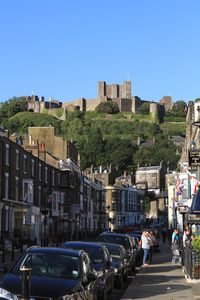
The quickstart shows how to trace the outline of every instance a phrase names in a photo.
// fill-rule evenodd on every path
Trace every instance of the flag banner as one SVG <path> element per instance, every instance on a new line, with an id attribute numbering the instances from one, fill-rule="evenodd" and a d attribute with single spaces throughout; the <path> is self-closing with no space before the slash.
<path id="1" fill-rule="evenodd" d="M 197 178 L 196 179 L 196 174 L 192 174 L 187 168 L 187 167 L 183 165 L 183 164 L 179 162 L 179 163 L 183 170 L 185 170 L 189 176 L 190 180 L 189 183 L 190 181 L 190 187 L 191 195 L 197 194 L 196 193 L 198 189 L 199 183 L 199 182 Z"/>
<path id="2" fill-rule="evenodd" d="M 197 194 L 196 193 L 198 189 L 199 184 L 198 180 L 197 180 L 195 175 L 190 175 L 190 179 L 191 191 L 191 195 Z"/>
<path id="3" fill-rule="evenodd" d="M 182 195 L 183 194 L 183 190 L 185 186 L 184 182 L 183 181 L 183 180 L 178 177 L 177 179 L 177 183 L 175 188 L 176 190 L 176 196 Z"/>

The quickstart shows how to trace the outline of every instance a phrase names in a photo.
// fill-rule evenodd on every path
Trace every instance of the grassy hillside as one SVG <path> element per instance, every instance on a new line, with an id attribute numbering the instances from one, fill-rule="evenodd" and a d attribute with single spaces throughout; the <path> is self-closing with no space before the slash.
<path id="1" fill-rule="evenodd" d="M 94 112 L 80 113 L 82 112 L 68 113 L 64 122 L 49 114 L 29 112 L 21 112 L 7 119 L 4 123 L 4 127 L 8 129 L 11 133 L 16 133 L 22 135 L 27 133 L 28 127 L 36 126 L 41 127 L 50 125 L 55 127 L 55 133 L 67 139 L 72 139 L 77 142 L 76 144 L 81 156 L 81 166 L 84 169 L 93 165 L 95 166 L 113 164 L 118 166 L 121 171 L 127 169 L 134 172 L 138 162 L 142 165 L 157 165 L 161 161 L 169 161 L 172 169 L 176 168 L 176 165 L 179 158 L 175 146 L 169 142 L 168 135 L 185 135 L 186 122 L 180 123 L 166 123 L 160 124 L 151 122 L 149 116 L 126 114 L 121 113 L 116 115 L 98 114 Z M 152 144 L 145 149 L 137 146 L 136 141 L 139 136 L 142 140 L 155 139 L 156 144 Z"/>

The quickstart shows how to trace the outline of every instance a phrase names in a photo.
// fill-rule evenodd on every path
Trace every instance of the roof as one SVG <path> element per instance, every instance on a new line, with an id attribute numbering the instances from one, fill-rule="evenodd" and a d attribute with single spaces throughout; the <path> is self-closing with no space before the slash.
<path id="1" fill-rule="evenodd" d="M 158 171 L 161 170 L 162 167 L 160 166 L 147 166 L 143 167 L 139 167 L 137 171 L 135 172 L 143 171 L 158 170 Z"/>
<path id="2" fill-rule="evenodd" d="M 185 141 L 185 138 L 181 136 L 173 136 L 169 139 L 173 142 L 180 142 L 178 143 L 182 142 L 181 143 Z"/>
<path id="3" fill-rule="evenodd" d="M 88 242 L 76 241 L 73 241 L 69 242 L 64 242 L 63 245 L 64 247 L 68 247 L 72 246 L 71 247 L 75 246 L 76 247 L 80 247 L 80 249 L 83 249 L 87 247 L 94 248 L 98 248 L 103 246 L 103 244 L 99 242 Z"/>
<path id="4" fill-rule="evenodd" d="M 80 256 L 81 252 L 80 250 L 76 250 L 63 248 L 55 247 L 38 247 L 34 246 L 29 248 L 26 250 L 26 252 L 31 253 L 42 253 L 40 252 L 45 253 L 64 253 L 70 255 Z"/>

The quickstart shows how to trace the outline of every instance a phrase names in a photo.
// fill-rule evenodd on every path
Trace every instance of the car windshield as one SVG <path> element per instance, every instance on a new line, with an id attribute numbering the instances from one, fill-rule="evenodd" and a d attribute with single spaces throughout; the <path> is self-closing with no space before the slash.
<path id="1" fill-rule="evenodd" d="M 113 259 L 117 258 L 120 259 L 121 258 L 121 254 L 119 249 L 117 248 L 113 248 L 108 246 L 108 249 L 109 253 Z"/>
<path id="2" fill-rule="evenodd" d="M 104 260 L 104 253 L 102 248 L 100 247 L 96 248 L 98 247 L 92 248 L 94 247 L 85 247 L 81 249 L 85 250 L 88 253 L 91 259 L 92 263 L 102 263 Z"/>
<path id="3" fill-rule="evenodd" d="M 114 235 L 103 235 L 98 237 L 98 241 L 106 242 L 109 243 L 113 243 L 123 245 L 125 249 L 130 249 L 131 243 L 129 239 L 127 238 L 129 237 L 123 236 L 119 236 L 112 234 Z"/>
<path id="4" fill-rule="evenodd" d="M 78 278 L 80 276 L 79 257 L 71 256 L 65 254 L 57 253 L 25 253 L 16 263 L 12 268 L 11 272 L 15 274 L 20 274 L 20 269 L 23 267 L 27 267 L 31 268 L 31 275 L 41 276 L 64 277 L 72 279 Z"/>

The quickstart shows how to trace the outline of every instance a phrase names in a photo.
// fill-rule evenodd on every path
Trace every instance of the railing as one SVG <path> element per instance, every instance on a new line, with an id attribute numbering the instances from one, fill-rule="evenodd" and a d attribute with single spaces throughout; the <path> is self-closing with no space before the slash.
<path id="1" fill-rule="evenodd" d="M 188 249 L 187 247 L 183 249 L 182 256 L 183 256 L 182 259 L 184 270 L 184 272 L 187 278 L 194 279 L 200 279 L 200 250 L 197 250 L 189 248 Z"/>

